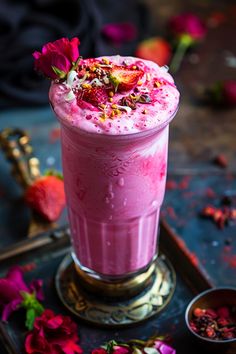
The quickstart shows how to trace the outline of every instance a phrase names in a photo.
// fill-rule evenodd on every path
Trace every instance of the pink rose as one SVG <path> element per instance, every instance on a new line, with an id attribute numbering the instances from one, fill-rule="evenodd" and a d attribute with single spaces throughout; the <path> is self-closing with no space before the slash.
<path id="1" fill-rule="evenodd" d="M 190 13 L 185 13 L 172 17 L 169 23 L 170 29 L 173 34 L 177 36 L 188 35 L 194 40 L 199 40 L 203 38 L 205 36 L 206 32 L 206 28 L 205 26 L 199 17 L 194 14 Z"/>
<path id="2" fill-rule="evenodd" d="M 43 46 L 41 53 L 37 51 L 32 54 L 35 59 L 35 69 L 40 72 L 41 72 L 47 77 L 54 80 L 57 79 L 65 79 L 69 71 L 75 66 L 77 61 L 79 57 L 79 51 L 78 47 L 80 43 L 79 39 L 75 37 L 70 40 L 67 38 L 62 38 L 54 42 L 50 42 Z"/>

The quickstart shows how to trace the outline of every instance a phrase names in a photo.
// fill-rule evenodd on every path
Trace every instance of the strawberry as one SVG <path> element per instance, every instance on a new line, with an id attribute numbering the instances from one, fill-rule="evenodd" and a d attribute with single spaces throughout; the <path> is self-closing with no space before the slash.
<path id="1" fill-rule="evenodd" d="M 106 89 L 103 87 L 93 87 L 89 88 L 83 88 L 82 91 L 80 91 L 77 97 L 77 100 L 82 100 L 87 102 L 91 104 L 96 107 L 98 107 L 99 104 L 102 104 L 106 102 L 108 98 L 108 94 Z"/>
<path id="2" fill-rule="evenodd" d="M 158 37 L 154 37 L 140 42 L 136 50 L 135 55 L 140 58 L 153 61 L 157 63 L 160 67 L 161 66 L 168 64 L 170 60 L 171 56 L 171 48 L 169 43 L 164 39 Z"/>
<path id="3" fill-rule="evenodd" d="M 133 69 L 129 67 L 123 66 L 119 66 L 115 65 L 111 70 L 109 76 L 110 82 L 112 83 L 116 90 L 121 91 L 119 92 L 125 91 L 129 91 L 135 87 L 140 79 L 141 79 L 144 73 L 142 70 L 137 69 Z"/>
<path id="4" fill-rule="evenodd" d="M 65 205 L 65 201 L 64 184 L 63 180 L 56 176 L 51 175 L 40 177 L 31 185 L 27 188 L 25 195 L 25 199 L 28 205 L 45 219 L 51 222 L 57 220 L 61 213 Z"/>

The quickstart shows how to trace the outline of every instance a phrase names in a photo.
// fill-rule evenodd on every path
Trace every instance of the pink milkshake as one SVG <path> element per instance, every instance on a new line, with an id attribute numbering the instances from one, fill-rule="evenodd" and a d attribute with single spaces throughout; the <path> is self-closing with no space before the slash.
<path id="1" fill-rule="evenodd" d="M 160 208 L 163 201 L 167 168 L 168 136 L 169 124 L 176 112 L 179 100 L 179 93 L 165 67 L 160 67 L 152 62 L 130 57 L 113 56 L 104 58 L 82 60 L 76 72 L 71 71 L 65 83 L 52 83 L 49 96 L 52 107 L 61 124 L 62 130 L 62 148 L 63 168 L 70 225 L 72 235 L 73 255 L 75 262 L 86 272 L 100 276 L 107 276 L 114 279 L 145 270 L 157 255 L 157 239 Z"/>

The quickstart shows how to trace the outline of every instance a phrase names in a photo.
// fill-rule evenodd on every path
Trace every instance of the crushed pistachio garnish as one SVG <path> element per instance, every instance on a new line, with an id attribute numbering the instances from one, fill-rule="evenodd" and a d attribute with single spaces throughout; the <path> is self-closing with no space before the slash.
<path id="1" fill-rule="evenodd" d="M 103 122 L 105 122 L 108 117 L 107 116 L 105 113 L 102 113 L 100 117 L 100 121 Z"/>
<path id="2" fill-rule="evenodd" d="M 82 86 L 82 88 L 89 89 L 93 86 L 90 85 L 92 84 L 84 83 L 80 86 Z"/>
<path id="3" fill-rule="evenodd" d="M 115 109 L 114 111 L 115 115 L 120 115 L 121 113 L 122 112 L 118 109 Z"/>
<path id="4" fill-rule="evenodd" d="M 102 62 L 107 65 L 111 63 L 110 62 L 108 58 L 104 57 L 103 59 L 102 57 Z"/>
<path id="5" fill-rule="evenodd" d="M 158 88 L 162 85 L 161 84 L 159 81 L 155 81 L 154 86 Z"/>

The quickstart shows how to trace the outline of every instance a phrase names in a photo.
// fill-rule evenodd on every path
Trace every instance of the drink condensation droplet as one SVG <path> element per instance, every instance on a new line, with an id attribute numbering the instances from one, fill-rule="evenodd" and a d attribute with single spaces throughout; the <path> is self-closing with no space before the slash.
<path id="1" fill-rule="evenodd" d="M 117 183 L 120 187 L 123 187 L 124 185 L 124 178 L 122 177 L 120 178 L 119 179 Z"/>

